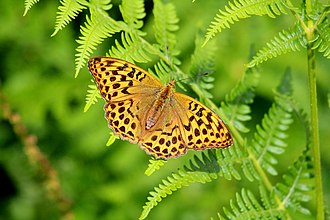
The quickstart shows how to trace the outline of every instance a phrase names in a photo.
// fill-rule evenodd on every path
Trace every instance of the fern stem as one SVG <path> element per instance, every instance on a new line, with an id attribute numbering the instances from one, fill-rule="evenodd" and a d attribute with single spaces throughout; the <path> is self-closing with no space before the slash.
<path id="1" fill-rule="evenodd" d="M 310 96 L 311 126 L 311 135 L 313 156 L 314 160 L 313 163 L 314 163 L 316 187 L 316 202 L 317 220 L 323 220 L 324 218 L 323 190 L 322 187 L 321 165 L 320 150 L 318 120 L 317 96 L 316 79 L 316 68 L 315 53 L 315 49 L 313 49 L 314 29 L 314 25 L 312 21 L 308 21 L 309 30 L 306 34 L 307 38 L 309 42 L 307 46 L 308 71 L 309 87 Z M 306 9 L 308 9 L 307 4 L 310 1 L 306 1 Z"/>

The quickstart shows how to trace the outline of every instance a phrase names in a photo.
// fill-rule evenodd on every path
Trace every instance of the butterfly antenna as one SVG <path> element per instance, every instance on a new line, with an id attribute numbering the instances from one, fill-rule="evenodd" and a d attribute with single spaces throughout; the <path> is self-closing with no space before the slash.
<path id="1" fill-rule="evenodd" d="M 199 73 L 193 76 L 188 77 L 177 80 L 177 82 L 181 82 L 183 81 L 190 80 L 187 82 L 191 82 L 196 80 L 200 78 L 208 75 L 209 73 L 207 72 L 203 72 L 205 73 Z"/>

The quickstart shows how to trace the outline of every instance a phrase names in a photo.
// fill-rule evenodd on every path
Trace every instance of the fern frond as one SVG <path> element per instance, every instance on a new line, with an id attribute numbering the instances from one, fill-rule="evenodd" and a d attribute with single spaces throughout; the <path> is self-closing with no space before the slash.
<path id="1" fill-rule="evenodd" d="M 119 7 L 121 13 L 124 21 L 127 25 L 130 30 L 137 30 L 143 27 L 143 22 L 142 20 L 145 16 L 146 15 L 144 7 L 144 1 L 142 0 L 123 0 L 121 5 Z"/>
<path id="2" fill-rule="evenodd" d="M 138 35 L 133 33 L 131 34 L 127 32 L 122 32 L 121 36 L 121 40 L 122 46 L 116 39 L 115 42 L 115 46 L 112 46 L 111 51 L 110 49 L 109 54 L 111 57 L 115 57 L 123 59 L 131 62 L 135 61 L 141 63 L 150 62 L 151 60 L 149 56 L 146 52 L 146 48 L 147 48 L 144 42 L 140 40 Z"/>
<path id="3" fill-rule="evenodd" d="M 251 111 L 249 104 L 253 102 L 255 94 L 255 89 L 258 84 L 259 80 L 259 73 L 257 69 L 251 68 L 252 69 L 247 69 L 243 77 L 231 91 L 226 97 L 226 102 L 221 103 L 221 108 L 224 113 L 229 117 L 229 119 L 239 131 L 246 133 L 250 130 L 243 124 L 243 123 L 251 119 L 250 115 Z"/>
<path id="4" fill-rule="evenodd" d="M 286 132 L 293 121 L 292 116 L 293 112 L 290 100 L 289 92 L 292 91 L 291 82 L 291 76 L 289 72 L 286 72 L 284 76 L 280 86 L 279 86 L 275 97 L 275 101 L 269 111 L 264 117 L 261 123 L 261 126 L 257 124 L 255 136 L 252 142 L 252 152 L 257 159 L 259 164 L 269 173 L 273 175 L 277 175 L 277 171 L 273 165 L 277 164 L 278 162 L 274 155 L 274 154 L 278 155 L 284 153 L 286 145 L 284 141 L 287 136 Z"/>
<path id="5" fill-rule="evenodd" d="M 294 162 L 293 166 L 289 167 L 287 173 L 283 175 L 283 182 L 278 183 L 275 188 L 275 192 L 282 198 L 282 203 L 285 207 L 289 207 L 296 211 L 300 212 L 307 215 L 311 213 L 307 208 L 303 207 L 301 203 L 310 201 L 311 197 L 311 194 L 309 194 L 314 188 L 314 180 L 313 182 L 314 174 L 313 165 L 311 156 L 309 155 L 309 151 L 305 150 L 298 160 Z"/>
<path id="6" fill-rule="evenodd" d="M 177 17 L 174 5 L 170 3 L 166 4 L 159 0 L 154 0 L 154 7 L 153 11 L 154 17 L 154 23 L 153 27 L 155 38 L 159 45 L 159 49 L 164 52 L 166 53 L 171 52 L 171 56 L 179 55 L 177 50 L 175 50 L 176 40 L 176 36 L 172 33 L 179 29 L 179 26 L 177 24 L 179 20 Z"/>
<path id="7" fill-rule="evenodd" d="M 230 209 L 224 207 L 222 216 L 219 212 L 218 215 L 219 219 L 222 220 L 229 219 L 233 220 L 240 219 L 264 219 L 273 220 L 284 219 L 285 214 L 283 210 L 278 209 L 274 200 L 272 196 L 269 196 L 263 186 L 259 186 L 259 189 L 261 198 L 261 202 L 254 196 L 252 192 L 243 188 L 240 194 L 236 192 L 236 201 L 230 200 Z"/>
<path id="8" fill-rule="evenodd" d="M 195 41 L 195 49 L 193 54 L 191 58 L 191 64 L 190 73 L 196 77 L 197 82 L 192 85 L 198 88 L 192 89 L 198 94 L 201 99 L 206 98 L 211 98 L 214 96 L 207 91 L 213 88 L 214 77 L 210 76 L 214 72 L 215 66 L 215 52 L 217 48 L 215 42 L 211 42 L 204 47 L 201 47 L 203 38 L 198 34 Z"/>
<path id="9" fill-rule="evenodd" d="M 217 176 L 211 173 L 211 174 L 204 172 L 185 172 L 179 169 L 178 173 L 173 173 L 171 177 L 169 177 L 156 187 L 155 186 L 154 191 L 150 192 L 150 196 L 147 198 L 148 200 L 143 208 L 143 210 L 139 218 L 141 220 L 146 218 L 152 209 L 153 208 L 160 202 L 169 195 L 170 195 L 175 191 L 184 186 L 187 186 L 191 184 L 189 183 L 197 183 L 195 182 L 203 183 L 210 182 L 214 179 L 218 177 Z"/>
<path id="10" fill-rule="evenodd" d="M 113 144 L 116 139 L 119 139 L 119 136 L 115 135 L 111 129 L 109 133 L 109 138 L 106 144 L 106 146 L 109 146 Z"/>
<path id="11" fill-rule="evenodd" d="M 174 72 L 173 71 L 164 60 L 159 60 L 154 66 L 154 71 L 150 69 L 149 70 L 150 73 L 154 75 L 158 76 L 158 77 L 163 84 L 170 81 L 171 77 L 173 80 L 174 76 L 173 77 Z"/>
<path id="12" fill-rule="evenodd" d="M 241 170 L 249 181 L 252 181 L 259 178 L 258 176 L 259 176 L 252 163 L 246 151 L 247 150 L 241 150 L 238 145 L 238 144 L 235 145 L 230 147 L 230 148 L 219 150 L 216 151 L 217 159 L 220 168 L 220 172 L 219 175 L 224 177 L 225 179 L 230 180 L 231 180 L 233 176 L 235 179 L 240 180 L 241 176 L 237 168 L 238 165 L 241 164 Z"/>
<path id="13" fill-rule="evenodd" d="M 224 10 L 219 9 L 219 12 L 209 26 L 206 33 L 205 38 L 204 45 L 212 38 L 218 33 L 219 33 L 226 28 L 230 28 L 230 25 L 239 20 L 250 17 L 252 15 L 260 15 L 258 16 L 267 15 L 273 18 L 278 15 L 285 13 L 285 6 L 282 0 L 233 0 L 233 2 L 228 2 L 228 5 L 225 6 Z"/>
<path id="14" fill-rule="evenodd" d="M 105 11 L 103 11 L 99 8 L 98 10 L 92 11 L 91 17 L 86 16 L 85 26 L 81 26 L 81 35 L 77 41 L 79 45 L 76 50 L 77 50 L 76 59 L 75 58 L 76 64 L 76 71 L 75 76 L 77 76 L 81 69 L 86 63 L 86 61 L 90 56 L 94 49 L 95 50 L 97 45 L 101 43 L 104 39 L 111 36 L 115 33 L 120 31 L 123 28 L 120 23 L 116 21 L 109 17 Z"/>
<path id="15" fill-rule="evenodd" d="M 235 145 L 227 149 L 216 150 L 216 154 L 213 150 L 208 150 L 208 156 L 205 152 L 201 152 L 202 156 L 201 159 L 195 155 L 192 161 L 191 159 L 189 166 L 185 166 L 185 170 L 192 172 L 192 171 L 199 172 L 204 172 L 213 173 L 223 177 L 228 180 L 231 180 L 233 176 L 235 179 L 240 180 L 241 176 L 234 166 L 238 163 L 239 160 L 237 152 L 235 152 Z"/>
<path id="16" fill-rule="evenodd" d="M 318 30 L 317 33 L 319 36 L 319 37 L 315 43 L 314 43 L 318 49 L 318 51 L 323 53 L 325 57 L 329 59 L 330 57 L 330 27 L 328 23 L 329 22 L 324 22 L 324 23 L 320 25 Z"/>
<path id="17" fill-rule="evenodd" d="M 61 0 L 60 3 L 61 4 L 58 8 L 56 19 L 55 29 L 51 36 L 52 37 L 54 36 L 62 29 L 79 14 L 82 10 L 86 8 L 84 5 L 88 4 L 83 0 Z"/>
<path id="18" fill-rule="evenodd" d="M 88 85 L 89 89 L 87 91 L 86 99 L 86 103 L 84 108 L 84 112 L 87 112 L 90 107 L 97 102 L 99 98 L 101 98 L 100 94 L 96 85 L 94 84 L 92 85 Z"/>
<path id="19" fill-rule="evenodd" d="M 24 17 L 30 9 L 31 9 L 33 5 L 39 2 L 39 0 L 25 0 L 24 4 L 25 8 L 25 10 L 23 14 Z"/>
<path id="20" fill-rule="evenodd" d="M 149 162 L 147 170 L 145 171 L 145 175 L 149 176 L 153 174 L 154 172 L 158 170 L 163 166 L 165 165 L 167 161 L 163 160 L 150 159 Z"/>
<path id="21" fill-rule="evenodd" d="M 306 40 L 304 31 L 300 28 L 296 28 L 292 30 L 284 30 L 280 32 L 278 36 L 273 39 L 268 43 L 267 43 L 265 47 L 259 51 L 257 53 L 249 63 L 247 66 L 252 67 L 266 61 L 270 59 L 289 52 L 299 51 L 301 47 L 305 47 L 306 43 L 307 45 L 307 40 Z"/>

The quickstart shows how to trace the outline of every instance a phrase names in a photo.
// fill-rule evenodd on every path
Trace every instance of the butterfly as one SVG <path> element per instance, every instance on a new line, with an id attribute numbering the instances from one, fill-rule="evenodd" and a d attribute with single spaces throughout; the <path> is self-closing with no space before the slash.
<path id="1" fill-rule="evenodd" d="M 157 159 L 164 159 L 175 158 L 184 155 L 189 149 L 200 150 L 211 148 L 225 148 L 233 145 L 233 139 L 231 134 L 226 126 L 220 118 L 210 109 L 201 103 L 190 97 L 181 93 L 174 91 L 176 81 L 172 80 L 165 85 L 162 85 L 159 80 L 143 69 L 135 65 L 124 60 L 108 57 L 94 57 L 89 60 L 88 67 L 97 85 L 101 95 L 106 103 L 104 107 L 105 113 L 105 117 L 108 121 L 108 125 L 116 135 L 119 135 L 121 139 L 128 140 L 132 143 L 137 143 L 147 154 L 151 155 Z"/>

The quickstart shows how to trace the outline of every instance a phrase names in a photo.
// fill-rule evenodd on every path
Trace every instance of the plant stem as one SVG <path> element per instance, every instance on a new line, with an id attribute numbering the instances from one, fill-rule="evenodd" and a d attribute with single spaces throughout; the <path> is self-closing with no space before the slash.
<path id="1" fill-rule="evenodd" d="M 315 49 L 313 49 L 313 43 L 312 41 L 314 37 L 314 29 L 313 25 L 314 25 L 312 21 L 308 21 L 307 38 L 309 42 L 307 46 L 308 71 L 309 87 L 310 96 L 311 120 L 312 150 L 314 162 L 315 175 L 316 193 L 316 207 L 317 211 L 316 218 L 318 220 L 324 220 L 324 211 L 322 182 L 321 169 L 320 146 L 319 139 L 318 116 L 317 98 L 316 77 L 316 68 L 315 53 Z"/>

